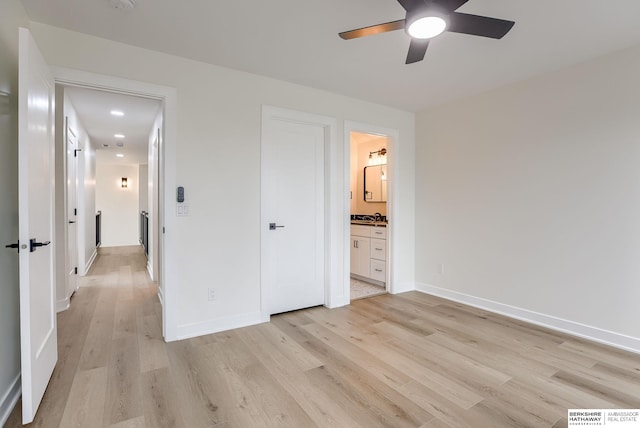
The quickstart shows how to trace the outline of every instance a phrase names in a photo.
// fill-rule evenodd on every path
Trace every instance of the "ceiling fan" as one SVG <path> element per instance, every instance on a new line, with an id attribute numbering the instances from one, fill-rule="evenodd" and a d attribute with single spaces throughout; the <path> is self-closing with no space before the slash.
<path id="1" fill-rule="evenodd" d="M 469 0 L 397 0 L 406 11 L 405 19 L 398 20 L 339 33 L 339 37 L 346 40 L 403 29 L 411 38 L 406 64 L 418 62 L 423 59 L 431 39 L 446 31 L 486 37 L 500 39 L 510 31 L 515 22 L 506 20 L 456 12 L 455 11 Z"/>

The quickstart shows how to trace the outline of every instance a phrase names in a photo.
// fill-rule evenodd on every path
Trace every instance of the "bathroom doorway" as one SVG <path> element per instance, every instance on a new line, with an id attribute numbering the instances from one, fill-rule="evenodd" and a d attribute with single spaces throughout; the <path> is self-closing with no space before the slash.
<path id="1" fill-rule="evenodd" d="M 349 135 L 350 172 L 349 176 L 350 224 L 350 300 L 356 300 L 386 293 L 388 289 L 388 212 L 387 208 L 389 171 L 389 137 L 381 134 L 351 131 Z"/>

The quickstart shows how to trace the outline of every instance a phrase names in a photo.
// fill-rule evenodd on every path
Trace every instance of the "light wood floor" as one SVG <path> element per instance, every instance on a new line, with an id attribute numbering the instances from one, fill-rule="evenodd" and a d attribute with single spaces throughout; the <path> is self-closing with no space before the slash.
<path id="1" fill-rule="evenodd" d="M 116 251 L 102 249 L 92 271 L 72 301 L 71 309 L 59 315 L 59 361 L 33 426 L 46 427 L 352 427 L 566 427 L 567 408 L 640 408 L 640 356 L 589 342 L 416 292 L 363 299 L 339 309 L 315 308 L 272 317 L 270 323 L 167 344 L 161 340 L 160 305 L 144 270 L 144 257 L 138 249 L 126 248 Z M 20 426 L 20 402 L 6 426 Z"/>

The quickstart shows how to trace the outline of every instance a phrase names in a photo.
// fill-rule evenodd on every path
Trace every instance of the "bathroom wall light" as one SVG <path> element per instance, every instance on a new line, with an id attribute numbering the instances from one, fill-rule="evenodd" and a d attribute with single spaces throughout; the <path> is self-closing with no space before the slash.
<path id="1" fill-rule="evenodd" d="M 373 151 L 369 153 L 369 157 L 368 164 L 371 165 L 376 165 L 385 164 L 386 162 L 386 155 L 387 151 L 384 147 L 376 151 Z M 376 158 L 372 158 L 375 153 L 377 156 Z"/>
<path id="2" fill-rule="evenodd" d="M 121 182 L 121 187 L 123 188 L 127 188 L 128 186 L 128 181 L 127 177 L 122 177 Z"/>
<path id="3" fill-rule="evenodd" d="M 120 117 L 124 116 L 124 112 L 119 110 L 111 110 L 110 113 L 111 115 Z"/>

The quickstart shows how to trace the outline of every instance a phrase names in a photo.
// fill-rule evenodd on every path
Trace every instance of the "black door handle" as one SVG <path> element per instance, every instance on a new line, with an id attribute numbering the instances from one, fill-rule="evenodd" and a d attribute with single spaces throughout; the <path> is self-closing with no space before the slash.
<path id="1" fill-rule="evenodd" d="M 38 246 L 39 247 L 48 246 L 50 243 L 50 241 L 38 242 L 37 243 L 35 239 L 30 239 L 30 252 L 34 252 Z"/>
<path id="2" fill-rule="evenodd" d="M 68 221 L 69 224 L 73 224 L 77 222 L 75 221 L 69 220 L 71 221 Z"/>

